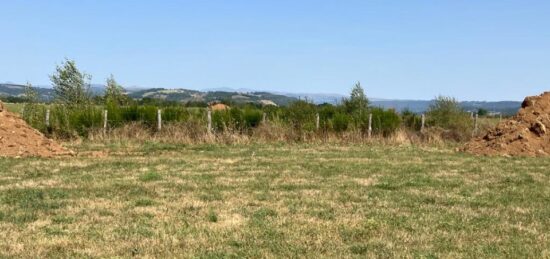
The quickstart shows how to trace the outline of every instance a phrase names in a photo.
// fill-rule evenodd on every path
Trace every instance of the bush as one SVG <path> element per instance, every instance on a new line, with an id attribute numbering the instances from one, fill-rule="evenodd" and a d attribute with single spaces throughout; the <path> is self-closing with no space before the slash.
<path id="1" fill-rule="evenodd" d="M 315 105 L 304 101 L 297 101 L 290 104 L 285 110 L 283 115 L 285 120 L 289 123 L 291 128 L 296 131 L 301 132 L 305 131 L 307 132 L 311 132 L 315 130 L 315 125 L 316 109 Z"/>
<path id="2" fill-rule="evenodd" d="M 333 118 L 332 121 L 332 126 L 335 132 L 343 132 L 347 130 L 349 125 L 350 120 L 350 116 L 344 113 L 336 113 Z"/>
<path id="3" fill-rule="evenodd" d="M 228 131 L 232 133 L 252 134 L 251 130 L 258 127 L 262 123 L 264 111 L 271 124 L 276 125 L 279 129 L 288 130 L 291 139 L 301 140 L 309 134 L 316 131 L 316 114 L 319 113 L 320 123 L 320 129 L 325 133 L 331 131 L 338 132 L 359 129 L 366 134 L 368 127 L 368 114 L 373 113 L 373 132 L 386 136 L 392 134 L 400 126 L 400 119 L 394 111 L 375 108 L 359 113 L 348 114 L 343 107 L 326 104 L 318 106 L 299 100 L 288 107 L 276 107 L 272 106 L 260 108 L 250 105 L 212 112 L 212 126 L 214 131 L 219 132 Z M 132 124 L 143 125 L 153 132 L 157 126 L 157 112 L 159 107 L 151 105 L 140 105 L 134 104 L 126 106 L 111 103 L 105 107 L 97 105 L 88 105 L 72 106 L 56 104 L 49 106 L 50 112 L 50 127 L 45 127 L 45 115 L 47 106 L 40 104 L 28 104 L 23 115 L 27 122 L 41 131 L 61 138 L 88 137 L 90 133 L 96 132 L 103 127 L 103 113 L 106 108 L 108 112 L 108 126 L 110 130 Z M 190 108 L 179 105 L 167 105 L 161 107 L 163 124 L 199 125 L 198 128 L 206 127 L 206 109 L 200 108 Z"/>
<path id="4" fill-rule="evenodd" d="M 318 111 L 320 120 L 320 128 L 326 131 L 332 129 L 334 124 L 333 119 L 337 113 L 338 111 L 337 107 L 334 106 L 330 104 L 323 104 L 318 107 Z M 347 126 L 346 124 L 346 128 L 347 130 Z M 332 125 L 331 123 L 332 120 Z"/>
<path id="5" fill-rule="evenodd" d="M 245 108 L 243 114 L 244 124 L 247 129 L 255 128 L 255 127 L 259 126 L 263 118 L 263 113 L 262 111 L 255 108 Z"/>
<path id="6" fill-rule="evenodd" d="M 263 118 L 263 112 L 257 108 L 251 107 L 239 108 L 235 107 L 227 110 L 222 110 L 212 112 L 212 120 L 213 128 L 217 131 L 222 132 L 228 130 L 233 130 L 242 132 L 259 126 Z"/>
<path id="7" fill-rule="evenodd" d="M 415 131 L 420 131 L 421 127 L 421 115 L 419 115 L 408 110 L 404 110 L 401 114 L 402 125 L 409 129 Z"/>
<path id="8" fill-rule="evenodd" d="M 227 122 L 231 120 L 231 117 L 227 110 L 221 110 L 219 111 L 213 111 L 212 114 L 212 126 L 213 130 L 220 132 L 222 132 L 226 130 L 227 126 Z"/>
<path id="9" fill-rule="evenodd" d="M 430 126 L 439 127 L 448 131 L 444 135 L 445 138 L 457 141 L 463 141 L 469 139 L 471 136 L 471 132 L 473 127 L 473 123 L 469 114 L 462 109 L 456 99 L 449 97 L 438 96 L 427 112 L 427 124 Z"/>
<path id="10" fill-rule="evenodd" d="M 395 133 L 400 126 L 401 122 L 399 115 L 392 109 L 388 110 L 384 110 L 380 108 L 371 108 L 372 118 L 372 123 L 373 133 L 382 135 L 386 137 Z"/>

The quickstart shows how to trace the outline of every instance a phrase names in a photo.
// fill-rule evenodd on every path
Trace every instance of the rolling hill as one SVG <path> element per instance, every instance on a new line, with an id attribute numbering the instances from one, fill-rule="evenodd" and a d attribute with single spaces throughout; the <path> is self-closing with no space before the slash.
<path id="1" fill-rule="evenodd" d="M 179 102 L 202 101 L 206 102 L 228 100 L 238 103 L 273 103 L 283 106 L 300 99 L 309 101 L 316 104 L 327 103 L 335 104 L 340 102 L 345 96 L 338 94 L 299 93 L 286 93 L 263 91 L 255 91 L 248 89 L 237 89 L 225 88 L 211 89 L 208 91 L 203 91 L 184 89 L 152 88 L 129 88 L 126 93 L 134 99 L 152 98 Z M 394 109 L 398 111 L 409 110 L 416 113 L 421 113 L 426 111 L 433 102 L 432 100 L 399 100 L 370 98 L 371 105 L 378 107 Z M 521 106 L 521 102 L 515 101 L 486 102 L 478 101 L 465 101 L 459 103 L 465 110 L 474 111 L 481 108 L 493 112 L 501 113 L 507 115 L 515 114 Z M 24 93 L 24 85 L 9 83 L 0 84 L 0 96 L 22 96 Z M 49 87 L 37 86 L 36 89 L 42 101 L 51 101 L 55 92 Z M 93 84 L 91 90 L 93 95 L 102 95 L 104 91 L 104 85 Z"/>

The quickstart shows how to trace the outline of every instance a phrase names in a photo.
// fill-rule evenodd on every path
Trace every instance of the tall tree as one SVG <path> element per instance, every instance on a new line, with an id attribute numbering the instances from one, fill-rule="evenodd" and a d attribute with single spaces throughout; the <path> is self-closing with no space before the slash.
<path id="1" fill-rule="evenodd" d="M 124 92 L 124 90 L 122 86 L 117 83 L 113 75 L 111 74 L 109 78 L 107 78 L 106 83 L 105 96 L 104 94 L 105 103 L 109 105 L 123 105 L 127 103 L 128 99 Z"/>
<path id="2" fill-rule="evenodd" d="M 55 98 L 58 102 L 70 105 L 80 105 L 89 103 L 91 99 L 90 84 L 91 76 L 79 71 L 74 61 L 72 60 L 66 59 L 62 64 L 57 66 L 54 74 L 50 76 L 53 86 L 55 94 Z"/>

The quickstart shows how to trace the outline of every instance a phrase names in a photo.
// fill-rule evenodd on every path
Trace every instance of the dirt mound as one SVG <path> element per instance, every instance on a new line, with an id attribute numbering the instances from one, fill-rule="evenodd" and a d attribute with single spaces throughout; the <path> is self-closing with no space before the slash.
<path id="1" fill-rule="evenodd" d="M 27 156 L 50 157 L 60 155 L 70 155 L 72 152 L 64 148 L 46 137 L 38 131 L 32 128 L 23 120 L 18 116 L 7 111 L 0 101 L 0 157 L 23 157 Z"/>
<path id="2" fill-rule="evenodd" d="M 522 107 L 514 117 L 498 124 L 496 128 L 489 131 L 484 137 L 474 139 L 465 145 L 462 150 L 473 154 L 490 155 L 530 156 L 550 156 L 550 92 L 546 92 L 538 96 L 527 97 L 522 104 Z"/>

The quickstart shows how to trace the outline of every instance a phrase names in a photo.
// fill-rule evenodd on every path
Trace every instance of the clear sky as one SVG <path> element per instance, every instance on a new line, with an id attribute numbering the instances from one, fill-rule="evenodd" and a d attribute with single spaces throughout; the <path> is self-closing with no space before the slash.
<path id="1" fill-rule="evenodd" d="M 49 84 L 48 76 L 65 57 L 75 60 L 80 68 L 93 76 L 93 83 L 102 83 L 111 72 L 121 84 L 131 86 L 201 89 L 224 87 L 262 89 L 278 91 L 328 93 L 348 93 L 354 82 L 360 81 L 370 97 L 409 99 L 430 99 L 439 94 L 453 96 L 461 100 L 522 100 L 524 96 L 537 94 L 550 88 L 550 1 L 500 0 L 443 1 L 387 0 L 374 1 L 362 0 L 284 0 L 154 1 L 102 0 L 30 1 L 7 0 L 0 2 L 0 82 Z"/>

